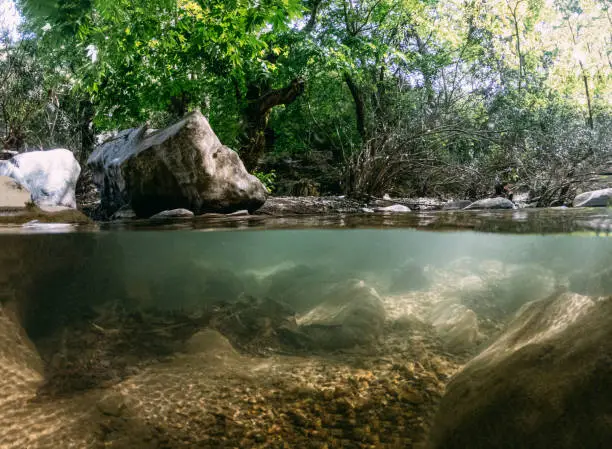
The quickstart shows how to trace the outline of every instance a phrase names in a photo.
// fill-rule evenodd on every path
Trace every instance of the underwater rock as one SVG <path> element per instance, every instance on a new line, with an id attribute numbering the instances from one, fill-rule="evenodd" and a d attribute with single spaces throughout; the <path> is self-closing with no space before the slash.
<path id="1" fill-rule="evenodd" d="M 96 148 L 88 160 L 88 166 L 92 169 L 94 181 L 101 193 L 101 207 L 109 216 L 122 206 L 129 203 L 139 217 L 149 217 L 161 211 L 179 208 L 186 208 L 199 215 L 208 212 L 226 213 L 244 209 L 251 211 L 258 209 L 266 200 L 267 192 L 262 183 L 254 176 L 248 173 L 236 152 L 221 144 L 205 117 L 198 111 L 194 111 L 175 124 L 163 130 L 149 131 L 144 127 L 121 132 L 118 136 Z"/>
<path id="2" fill-rule="evenodd" d="M 379 338 L 382 333 L 386 316 L 384 306 L 377 292 L 362 281 L 350 281 L 344 284 L 337 285 L 329 294 L 322 303 L 297 319 L 299 330 L 310 337 L 315 346 L 332 350 L 372 344 Z"/>
<path id="3" fill-rule="evenodd" d="M 34 151 L 18 154 L 7 161 L 0 161 L 0 176 L 9 176 L 28 190 L 31 194 L 33 202 L 39 206 L 62 206 L 74 209 L 76 205 L 76 186 L 81 170 L 79 164 L 71 151 L 64 149 L 55 149 L 44 151 Z"/>
<path id="4" fill-rule="evenodd" d="M 574 207 L 606 207 L 612 205 L 612 188 L 607 188 L 598 190 L 585 192 L 579 195 L 574 199 L 573 204 Z"/>
<path id="5" fill-rule="evenodd" d="M 203 357 L 211 357 L 219 359 L 231 357 L 229 358 L 237 357 L 238 354 L 227 338 L 217 331 L 212 329 L 202 329 L 194 334 L 185 344 L 185 352 L 188 354 L 196 354 Z"/>
<path id="6" fill-rule="evenodd" d="M 478 319 L 477 315 L 471 310 L 461 304 L 442 302 L 435 307 L 429 314 L 428 321 L 436 330 L 446 345 L 453 350 L 464 350 L 472 347 L 477 344 L 480 338 Z"/>
<path id="7" fill-rule="evenodd" d="M 609 399 L 612 394 L 612 363 L 612 298 L 588 297 L 570 293 L 561 293 L 525 305 L 503 334 L 486 350 L 470 362 L 453 378 L 441 403 L 430 435 L 431 449 L 550 448 L 564 449 L 609 447 L 612 440 L 612 427 L 609 422 L 612 411 L 612 404 Z"/>
<path id="8" fill-rule="evenodd" d="M 496 198 L 489 198 L 476 201 L 467 206 L 462 210 L 469 210 L 492 209 L 514 209 L 517 207 L 510 200 L 502 197 L 498 197 Z"/>
<path id="9" fill-rule="evenodd" d="M 291 346 L 303 346 L 304 342 L 296 340 L 294 333 L 297 328 L 294 311 L 285 304 L 269 299 L 259 299 L 247 296 L 236 302 L 221 305 L 217 309 L 211 319 L 209 325 L 227 337 L 232 344 L 241 349 L 249 352 L 262 354 L 278 349 L 287 344 Z"/>
<path id="10" fill-rule="evenodd" d="M 161 219 L 178 218 L 190 218 L 194 217 L 194 213 L 186 209 L 180 208 L 178 209 L 168 210 L 160 212 L 150 217 L 151 220 Z"/>
<path id="11" fill-rule="evenodd" d="M 338 284 L 346 279 L 346 275 L 337 272 L 327 265 L 298 265 L 280 269 L 263 278 L 261 282 L 264 295 L 277 301 L 288 303 L 299 313 L 306 312 L 322 302 Z"/>

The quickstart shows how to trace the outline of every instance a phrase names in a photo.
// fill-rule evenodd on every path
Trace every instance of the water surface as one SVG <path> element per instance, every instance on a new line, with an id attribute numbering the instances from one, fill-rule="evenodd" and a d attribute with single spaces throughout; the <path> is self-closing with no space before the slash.
<path id="1" fill-rule="evenodd" d="M 609 210 L 579 210 L 433 213 L 381 216 L 203 218 L 185 221 L 108 224 L 86 228 L 35 226 L 3 229 L 0 240 L 0 448 L 92 447 L 153 448 L 204 447 L 421 447 L 446 383 L 467 361 L 492 342 L 525 304 L 565 292 L 594 297 L 612 294 L 612 245 Z"/>

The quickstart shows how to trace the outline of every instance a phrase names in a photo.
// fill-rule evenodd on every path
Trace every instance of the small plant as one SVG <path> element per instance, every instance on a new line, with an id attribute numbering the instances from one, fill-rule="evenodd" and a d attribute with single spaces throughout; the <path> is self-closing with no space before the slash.
<path id="1" fill-rule="evenodd" d="M 254 176 L 256 176 L 262 183 L 269 193 L 272 193 L 275 187 L 276 178 L 276 174 L 274 170 L 273 170 L 268 173 L 257 171 L 253 172 Z"/>

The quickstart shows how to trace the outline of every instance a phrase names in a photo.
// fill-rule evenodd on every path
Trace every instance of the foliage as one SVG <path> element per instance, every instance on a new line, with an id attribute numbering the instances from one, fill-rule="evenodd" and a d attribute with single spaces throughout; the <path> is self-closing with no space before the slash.
<path id="1" fill-rule="evenodd" d="M 272 193 L 275 189 L 276 175 L 275 171 L 266 172 L 256 171 L 252 173 L 260 180 L 269 193 Z"/>
<path id="2" fill-rule="evenodd" d="M 16 76 L 0 98 L 17 98 L 25 107 L 12 109 L 13 127 L 30 129 L 28 141 L 49 132 L 34 124 L 48 102 L 44 94 L 50 85 L 60 93 L 58 110 L 71 111 L 83 137 L 88 117 L 99 130 L 114 130 L 148 121 L 152 126 L 164 126 L 194 107 L 202 109 L 225 144 L 239 148 L 248 167 L 256 170 L 263 182 L 274 183 L 260 163 L 262 151 L 292 154 L 319 151 L 330 152 L 344 191 L 350 194 L 444 195 L 474 197 L 490 194 L 494 181 L 506 177 L 544 205 L 563 202 L 611 152 L 612 78 L 611 57 L 612 13 L 606 0 L 100 0 L 19 1 L 26 19 L 19 47 L 28 48 L 28 76 Z"/>
<path id="3" fill-rule="evenodd" d="M 54 66 L 38 42 L 29 40 L 13 41 L 6 32 L 0 39 L 0 143 L 3 147 L 12 149 L 43 148 L 66 146 L 80 150 L 79 119 L 81 112 L 79 97 L 72 92 L 70 74 Z"/>

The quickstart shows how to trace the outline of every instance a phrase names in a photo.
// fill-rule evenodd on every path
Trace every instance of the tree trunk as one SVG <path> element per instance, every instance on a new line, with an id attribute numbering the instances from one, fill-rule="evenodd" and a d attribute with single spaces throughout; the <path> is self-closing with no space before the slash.
<path id="1" fill-rule="evenodd" d="M 88 157 L 93 151 L 95 144 L 95 129 L 93 123 L 95 112 L 94 107 L 90 100 L 81 100 L 79 104 L 80 113 L 79 116 L 80 120 L 79 127 L 81 143 L 80 154 L 78 158 L 81 161 L 86 161 Z"/>
<path id="2" fill-rule="evenodd" d="M 358 132 L 360 135 L 363 142 L 367 141 L 366 140 L 365 115 L 365 106 L 364 101 L 358 86 L 356 84 L 352 78 L 349 73 L 345 73 L 344 79 L 350 91 L 353 98 L 355 104 L 356 120 L 356 124 Z"/>
<path id="3" fill-rule="evenodd" d="M 590 93 L 589 89 L 588 80 L 583 64 L 580 61 L 580 65 L 582 73 L 586 96 L 587 100 L 588 112 L 588 116 L 587 123 L 590 129 L 594 129 L 594 125 L 592 109 Z"/>
<path id="4" fill-rule="evenodd" d="M 240 154 L 247 170 L 251 171 L 257 168 L 260 158 L 264 154 L 266 146 L 266 131 L 268 124 L 271 111 L 275 106 L 292 104 L 304 90 L 304 82 L 299 79 L 295 79 L 287 86 L 280 89 L 269 90 L 263 95 L 253 98 L 253 93 L 259 90 L 254 86 L 250 86 L 247 96 L 247 107 L 244 113 L 244 118 L 247 126 L 246 135 L 246 140 L 241 148 Z"/>

